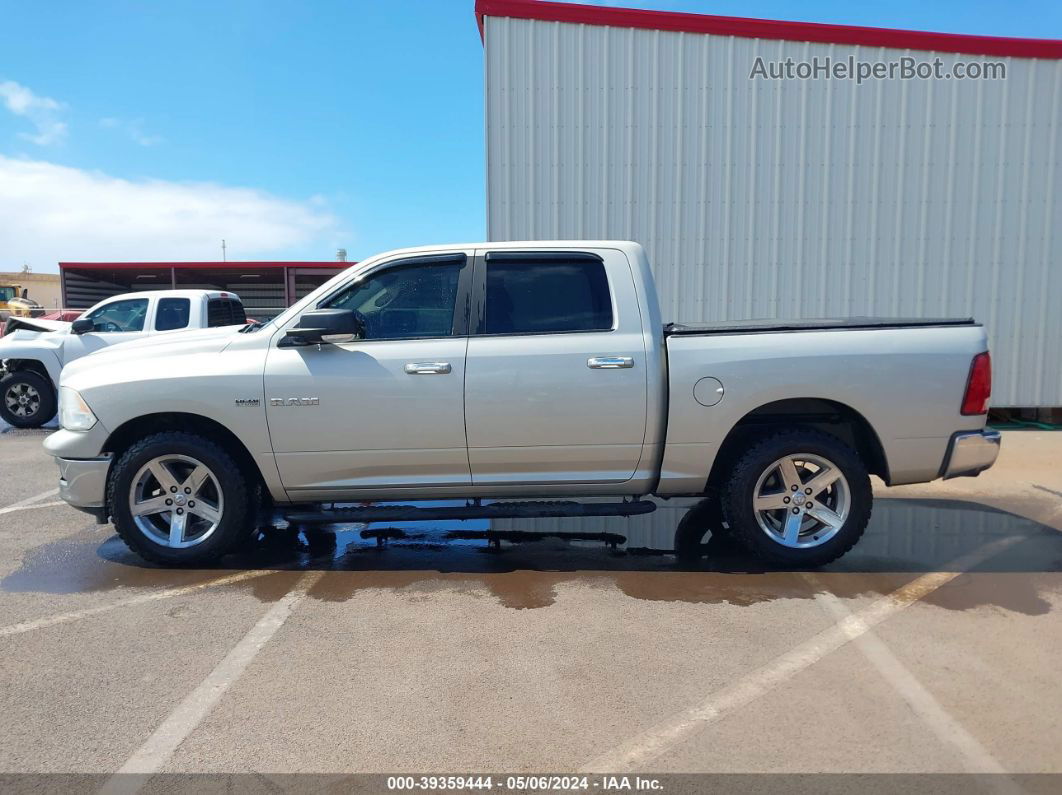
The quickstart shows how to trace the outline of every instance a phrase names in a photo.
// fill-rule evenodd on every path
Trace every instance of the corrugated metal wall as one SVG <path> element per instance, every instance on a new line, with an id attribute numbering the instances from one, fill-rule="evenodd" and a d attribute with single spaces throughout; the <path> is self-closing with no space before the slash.
<path id="1" fill-rule="evenodd" d="M 993 404 L 999 406 L 1062 406 L 1062 151 L 1062 61 L 990 57 L 1007 65 L 1007 80 L 764 81 L 748 78 L 756 58 L 810 60 L 814 55 L 871 60 L 930 53 L 485 17 L 488 232 L 492 240 L 559 238 L 625 238 L 646 244 L 654 267 L 666 321 L 850 315 L 975 316 L 989 327 L 996 367 Z M 940 53 L 945 64 L 977 57 Z"/>

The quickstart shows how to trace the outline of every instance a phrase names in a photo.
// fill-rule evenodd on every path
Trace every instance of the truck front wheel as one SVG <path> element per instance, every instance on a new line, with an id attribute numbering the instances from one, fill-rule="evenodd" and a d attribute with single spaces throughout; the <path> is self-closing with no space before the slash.
<path id="1" fill-rule="evenodd" d="M 149 436 L 130 447 L 113 466 L 109 481 L 108 502 L 114 526 L 118 534 L 131 549 L 147 560 L 166 565 L 188 565 L 213 561 L 249 539 L 253 523 L 249 497 L 251 490 L 233 457 L 217 444 L 196 434 L 181 432 L 164 432 Z"/>
<path id="2" fill-rule="evenodd" d="M 0 379 L 0 415 L 8 423 L 17 428 L 39 428 L 55 416 L 57 408 L 56 393 L 50 381 L 38 373 L 31 370 L 16 370 Z"/>
<path id="3" fill-rule="evenodd" d="M 723 490 L 722 504 L 724 517 L 736 540 L 762 560 L 786 566 L 821 566 L 844 555 L 862 536 L 871 515 L 872 495 L 868 472 L 857 453 L 834 436 L 809 428 L 794 428 L 771 433 L 749 448 L 737 461 Z"/>

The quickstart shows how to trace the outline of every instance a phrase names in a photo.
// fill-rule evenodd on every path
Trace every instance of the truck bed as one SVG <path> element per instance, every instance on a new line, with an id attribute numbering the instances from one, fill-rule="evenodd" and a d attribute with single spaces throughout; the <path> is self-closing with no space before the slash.
<path id="1" fill-rule="evenodd" d="M 708 323 L 667 323 L 664 327 L 664 336 L 684 336 L 817 331 L 918 328 L 933 327 L 977 326 L 982 325 L 972 318 L 898 318 L 850 317 L 844 318 L 737 320 Z"/>

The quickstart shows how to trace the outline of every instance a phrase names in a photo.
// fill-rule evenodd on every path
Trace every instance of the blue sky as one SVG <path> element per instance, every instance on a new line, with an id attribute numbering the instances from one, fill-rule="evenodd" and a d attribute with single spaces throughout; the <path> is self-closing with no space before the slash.
<path id="1" fill-rule="evenodd" d="M 430 0 L 271 2 L 182 0 L 174 2 L 0 0 L 0 218 L 0 270 L 17 269 L 26 261 L 37 270 L 54 270 L 56 260 L 220 258 L 220 238 L 227 238 L 230 259 L 330 259 L 339 245 L 354 259 L 391 247 L 485 237 L 482 50 L 473 15 L 473 0 Z M 733 15 L 1013 36 L 1062 36 L 1062 3 L 896 1 L 874 5 L 810 0 L 804 3 L 667 1 L 609 4 Z"/>

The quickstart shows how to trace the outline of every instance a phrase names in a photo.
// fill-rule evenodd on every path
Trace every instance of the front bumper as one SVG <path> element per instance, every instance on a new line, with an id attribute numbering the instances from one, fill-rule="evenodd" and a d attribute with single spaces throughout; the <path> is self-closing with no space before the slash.
<path id="1" fill-rule="evenodd" d="M 107 476 L 111 462 L 111 456 L 89 459 L 68 459 L 56 457 L 55 460 L 59 468 L 59 496 L 71 506 L 92 514 L 99 518 L 105 511 Z"/>
<path id="2" fill-rule="evenodd" d="M 985 429 L 980 431 L 960 432 L 953 435 L 942 468 L 942 475 L 945 479 L 962 476 L 974 476 L 991 467 L 997 459 L 1001 443 L 1001 434 L 997 431 Z"/>

